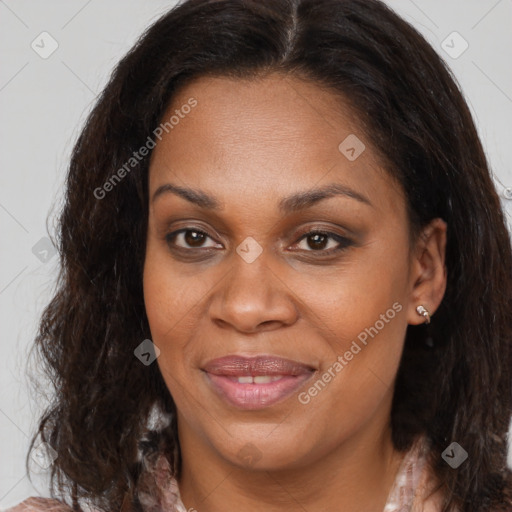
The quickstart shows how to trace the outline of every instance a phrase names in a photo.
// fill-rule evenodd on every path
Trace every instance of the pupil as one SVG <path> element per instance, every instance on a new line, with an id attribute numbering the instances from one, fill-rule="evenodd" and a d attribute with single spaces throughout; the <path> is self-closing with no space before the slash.
<path id="1" fill-rule="evenodd" d="M 203 242 L 204 235 L 195 231 L 190 231 L 190 230 L 185 233 L 185 239 L 186 243 L 192 246 L 197 245 L 201 245 L 202 240 Z M 192 233 L 195 236 L 191 236 Z"/>
<path id="2" fill-rule="evenodd" d="M 313 246 L 311 243 L 309 244 L 311 248 L 316 248 L 316 249 L 325 247 L 325 242 L 327 238 L 326 235 L 320 234 L 316 234 L 308 237 L 309 241 L 313 240 Z"/>

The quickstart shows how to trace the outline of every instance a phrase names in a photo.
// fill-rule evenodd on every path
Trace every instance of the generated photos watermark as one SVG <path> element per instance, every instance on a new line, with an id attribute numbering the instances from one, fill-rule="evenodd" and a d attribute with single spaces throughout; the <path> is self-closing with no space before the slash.
<path id="1" fill-rule="evenodd" d="M 164 133 L 168 133 L 176 127 L 180 122 L 180 120 L 185 118 L 198 103 L 196 99 L 192 97 L 179 108 L 181 109 L 176 109 L 174 114 L 166 121 L 160 124 L 151 134 L 155 137 L 148 136 L 145 143 L 138 150 L 133 152 L 131 157 L 114 173 L 106 180 L 102 186 L 94 189 L 93 193 L 96 199 L 100 200 L 106 197 L 107 194 L 114 189 L 116 185 L 124 179 L 150 152 L 156 145 L 155 139 L 161 140 Z"/>
<path id="2" fill-rule="evenodd" d="M 374 338 L 396 315 L 404 308 L 399 302 L 395 302 L 385 313 L 380 315 L 380 319 L 375 322 L 373 326 L 366 328 L 358 334 L 357 339 L 359 343 L 355 340 L 352 341 L 349 349 L 345 351 L 343 355 L 339 355 L 334 363 L 309 387 L 307 391 L 302 392 L 298 395 L 298 399 L 301 404 L 306 405 L 324 389 L 349 363 L 368 343 L 368 337 Z"/>

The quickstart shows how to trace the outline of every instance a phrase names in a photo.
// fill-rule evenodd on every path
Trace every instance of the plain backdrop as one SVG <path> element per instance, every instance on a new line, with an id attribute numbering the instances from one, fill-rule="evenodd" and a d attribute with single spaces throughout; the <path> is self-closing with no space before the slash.
<path id="1" fill-rule="evenodd" d="M 121 0 L 0 0 L 0 223 L 1 243 L 0 296 L 1 355 L 0 360 L 0 508 L 7 508 L 32 495 L 49 496 L 45 475 L 34 475 L 34 486 L 27 477 L 24 464 L 29 439 L 45 403 L 40 397 L 30 397 L 27 374 L 37 370 L 26 366 L 27 356 L 35 335 L 38 319 L 52 292 L 58 268 L 58 260 L 47 238 L 47 229 L 53 231 L 55 218 L 61 203 L 64 176 L 72 146 L 90 109 L 116 63 L 132 45 L 143 30 L 173 5 L 174 1 L 152 0 L 125 1 Z M 494 178 L 510 227 L 512 208 L 512 142 L 511 138 L 512 114 L 512 0 L 388 0 L 388 4 L 423 33 L 429 41 L 450 65 L 462 88 L 474 116 L 493 170 Z"/>

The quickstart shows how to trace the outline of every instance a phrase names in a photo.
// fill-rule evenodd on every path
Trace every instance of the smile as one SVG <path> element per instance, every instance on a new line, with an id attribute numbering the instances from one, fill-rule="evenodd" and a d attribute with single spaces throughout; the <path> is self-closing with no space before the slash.
<path id="1" fill-rule="evenodd" d="M 250 358 L 238 356 L 228 356 L 210 361 L 203 370 L 210 389 L 229 404 L 239 409 L 252 410 L 266 408 L 283 400 L 295 392 L 308 380 L 315 374 L 314 368 L 299 362 L 267 355 Z"/>

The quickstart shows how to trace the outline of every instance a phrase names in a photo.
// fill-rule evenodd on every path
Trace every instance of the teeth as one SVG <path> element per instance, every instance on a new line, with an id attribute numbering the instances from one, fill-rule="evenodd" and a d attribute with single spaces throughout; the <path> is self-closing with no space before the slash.
<path id="1" fill-rule="evenodd" d="M 239 383 L 246 384 L 252 384 L 250 383 L 259 384 L 265 384 L 274 382 L 284 377 L 281 375 L 266 375 L 264 376 L 248 376 L 238 377 L 237 380 Z"/>
<path id="2" fill-rule="evenodd" d="M 255 384 L 266 384 L 272 382 L 278 379 L 280 377 L 278 376 L 256 376 L 252 378 Z"/>

